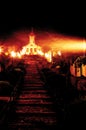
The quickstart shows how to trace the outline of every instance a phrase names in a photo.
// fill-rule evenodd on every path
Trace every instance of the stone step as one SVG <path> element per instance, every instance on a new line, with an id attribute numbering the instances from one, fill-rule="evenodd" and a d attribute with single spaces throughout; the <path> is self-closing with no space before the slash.
<path id="1" fill-rule="evenodd" d="M 30 115 L 28 116 L 24 115 L 26 116 L 23 115 L 19 116 L 18 117 L 16 120 L 13 120 L 15 121 L 8 125 L 12 127 L 21 126 L 29 126 L 30 127 L 35 126 L 35 128 L 38 126 L 44 127 L 45 126 L 50 126 L 48 125 L 53 126 L 51 125 L 55 126 L 54 125 L 56 126 L 58 122 L 57 123 L 56 117 L 52 116 L 54 117 L 48 116 L 38 116 L 40 115 L 36 116 L 32 116 Z"/>
<path id="2" fill-rule="evenodd" d="M 25 87 L 29 86 L 27 87 L 31 86 L 35 86 L 38 87 L 36 86 L 41 87 L 45 84 L 41 83 L 36 82 L 34 85 L 34 82 L 31 81 L 30 83 L 29 80 L 26 84 L 25 82 L 23 87 Z"/>
<path id="3" fill-rule="evenodd" d="M 22 88 L 22 91 L 26 91 L 35 90 L 33 91 L 38 90 L 44 90 L 44 88 L 40 86 L 39 87 L 37 86 L 29 86 Z"/>
<path id="4" fill-rule="evenodd" d="M 34 99 L 42 98 L 40 99 L 47 98 L 51 98 L 49 95 L 45 94 L 21 94 L 19 97 L 19 99 L 29 99 L 36 98 Z"/>
<path id="5" fill-rule="evenodd" d="M 33 113 L 31 114 L 36 113 L 45 114 L 49 113 L 47 114 L 55 114 L 55 113 L 52 109 L 52 107 L 51 109 L 48 105 L 48 107 L 44 106 L 28 106 L 30 105 L 26 106 L 22 106 L 18 105 L 16 107 L 16 113 L 31 113 L 29 114 Z"/>
<path id="6" fill-rule="evenodd" d="M 42 90 L 36 89 L 38 90 L 30 90 L 28 91 L 24 90 L 20 93 L 23 94 L 32 94 L 30 93 L 35 94 L 46 94 L 47 92 L 47 91 L 43 89 L 44 90 L 40 89 Z"/>
<path id="7" fill-rule="evenodd" d="M 28 105 L 32 104 L 37 105 L 37 104 L 40 105 L 38 104 L 47 105 L 53 105 L 53 103 L 52 102 L 48 100 L 38 99 L 32 99 L 24 100 L 26 99 L 21 99 L 17 101 L 17 104 L 21 105 L 19 104 L 24 105 Z"/>

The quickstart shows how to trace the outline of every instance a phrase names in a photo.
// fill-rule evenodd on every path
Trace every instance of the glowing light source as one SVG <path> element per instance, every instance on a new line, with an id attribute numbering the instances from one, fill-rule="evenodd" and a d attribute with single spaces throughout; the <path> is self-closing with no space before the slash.
<path id="1" fill-rule="evenodd" d="M 0 48 L 0 54 L 3 52 L 2 45 Z"/>
<path id="2" fill-rule="evenodd" d="M 11 53 L 11 57 L 16 57 L 16 53 L 13 51 L 11 51 L 10 55 Z"/>
<path id="3" fill-rule="evenodd" d="M 21 56 L 22 55 L 26 54 L 26 47 L 22 47 L 24 48 L 20 51 Z"/>
<path id="4" fill-rule="evenodd" d="M 8 52 L 5 52 L 5 55 L 8 56 L 9 55 Z"/>
<path id="5" fill-rule="evenodd" d="M 21 58 L 21 55 L 18 51 L 16 54 L 17 58 Z"/>
<path id="6" fill-rule="evenodd" d="M 7 44 L 5 44 L 3 44 L 3 45 L 6 50 L 7 51 L 3 51 L 3 48 L 1 43 L 0 48 L 0 55 L 2 52 L 6 55 L 9 55 L 9 53 L 11 57 L 21 58 L 22 55 L 40 55 L 45 57 L 50 62 L 52 61 L 52 57 L 56 56 L 59 55 L 57 56 L 62 56 L 63 53 L 67 52 L 71 53 L 74 52 L 76 53 L 83 52 L 85 56 L 86 47 L 86 43 L 85 39 L 81 39 L 70 37 L 65 36 L 61 35 L 61 36 L 55 33 L 56 34 L 51 33 L 51 32 L 40 34 L 39 35 L 38 39 L 36 39 L 37 43 L 42 46 L 44 51 L 43 53 L 42 51 L 41 47 L 35 44 L 35 35 L 32 30 L 29 36 L 29 43 L 27 45 L 23 44 L 22 43 L 26 42 L 26 41 L 25 37 L 21 36 L 21 34 L 17 35 L 19 37 L 15 39 L 12 39 L 16 37 L 13 37 L 10 42 L 10 40 L 6 41 L 6 42 Z M 12 43 L 14 40 L 16 44 L 15 46 L 9 46 L 7 45 L 8 43 L 9 44 L 12 45 Z M 22 40 L 18 39 L 20 40 L 17 42 L 16 41 L 16 39 L 20 38 L 22 39 Z M 18 50 L 21 46 L 22 44 L 22 49 L 20 50 Z M 52 50 L 52 54 L 51 51 L 49 53 L 49 49 L 50 50 Z M 44 53 L 45 52 L 47 53 L 44 54 Z M 23 40 L 23 42 L 21 41 Z M 52 49 L 53 47 L 53 51 Z"/>
<path id="7" fill-rule="evenodd" d="M 52 52 L 50 51 L 47 53 L 45 53 L 45 58 L 49 61 L 47 62 L 52 62 Z"/>
<path id="8" fill-rule="evenodd" d="M 38 54 L 42 56 L 45 54 L 40 50 L 37 50 L 37 54 Z"/>
<path id="9" fill-rule="evenodd" d="M 61 51 L 58 51 L 57 53 L 60 57 L 61 55 Z"/>

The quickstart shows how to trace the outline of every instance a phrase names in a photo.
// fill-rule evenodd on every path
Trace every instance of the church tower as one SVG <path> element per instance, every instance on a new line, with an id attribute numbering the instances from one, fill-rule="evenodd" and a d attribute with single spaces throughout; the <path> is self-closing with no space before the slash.
<path id="1" fill-rule="evenodd" d="M 26 54 L 35 55 L 37 54 L 40 49 L 41 51 L 41 47 L 35 44 L 35 35 L 33 31 L 33 28 L 31 32 L 29 35 L 29 42 L 27 46 L 26 45 L 27 50 L 26 48 Z"/>
<path id="2" fill-rule="evenodd" d="M 35 44 L 35 35 L 33 31 L 34 30 L 32 30 L 29 36 L 29 44 Z"/>

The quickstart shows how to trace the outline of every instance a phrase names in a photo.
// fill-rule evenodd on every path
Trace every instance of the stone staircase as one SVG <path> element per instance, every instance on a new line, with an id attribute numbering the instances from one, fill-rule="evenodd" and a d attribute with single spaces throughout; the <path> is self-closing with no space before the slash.
<path id="1" fill-rule="evenodd" d="M 48 93 L 44 86 L 44 84 L 40 79 L 40 75 L 37 69 L 37 66 L 35 62 L 32 62 L 30 65 L 29 63 L 26 69 L 27 69 L 27 73 L 25 77 L 24 84 L 23 88 L 22 89 L 21 93 L 17 101 L 16 102 L 15 111 L 14 115 L 11 116 L 7 126 L 8 128 L 8 130 L 45 130 L 56 129 L 58 123 L 57 116 L 54 106 L 53 100 L 52 99 Z"/>

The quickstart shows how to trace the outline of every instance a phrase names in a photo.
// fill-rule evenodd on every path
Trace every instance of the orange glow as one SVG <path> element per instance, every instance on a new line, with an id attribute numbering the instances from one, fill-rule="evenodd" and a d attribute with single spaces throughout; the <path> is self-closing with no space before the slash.
<path id="1" fill-rule="evenodd" d="M 11 55 L 13 57 L 19 57 L 20 59 L 21 55 L 23 55 L 28 54 L 26 55 L 33 54 L 37 54 L 47 57 L 47 54 L 45 56 L 44 53 L 48 53 L 48 52 L 52 50 L 52 54 L 49 55 L 53 55 L 53 56 L 58 54 L 60 56 L 62 55 L 61 52 L 63 53 L 67 52 L 71 53 L 73 52 L 77 53 L 81 52 L 84 53 L 86 49 L 86 44 L 85 40 L 82 39 L 82 38 L 70 36 L 59 34 L 56 32 L 49 31 L 51 32 L 44 31 L 40 31 L 36 30 L 35 35 L 36 33 L 36 38 L 34 34 L 35 33 L 30 33 L 30 31 L 28 30 L 24 31 L 19 31 L 14 33 L 8 38 L 4 40 L 3 41 L 3 45 L 6 51 L 5 55 L 7 53 Z M 0 53 L 2 52 L 2 48 L 0 46 Z M 28 38 L 28 34 L 30 34 L 29 36 Z"/>
<path id="2" fill-rule="evenodd" d="M 82 41 L 69 41 L 69 43 L 65 43 L 65 45 L 62 45 L 62 50 L 65 51 L 72 52 L 72 51 L 76 52 L 80 52 L 84 50 L 85 49 L 83 45 Z"/>
<path id="3" fill-rule="evenodd" d="M 11 53 L 11 57 L 15 58 L 16 57 L 16 53 L 13 51 L 11 51 L 10 55 Z"/>
<path id="4" fill-rule="evenodd" d="M 48 62 L 52 62 L 52 52 L 50 51 L 47 53 L 45 53 L 45 58 L 46 58 Z"/>
<path id="5" fill-rule="evenodd" d="M 17 58 L 21 58 L 21 55 L 18 51 L 16 54 Z"/>
<path id="6" fill-rule="evenodd" d="M 19 58 L 19 59 L 23 56 L 18 52 L 11 51 L 10 53 L 11 57 L 15 58 Z"/>
<path id="7" fill-rule="evenodd" d="M 0 54 L 3 52 L 2 45 L 0 48 Z"/>
<path id="8" fill-rule="evenodd" d="M 24 48 L 20 51 L 21 56 L 22 55 L 26 54 L 26 47 L 22 47 Z"/>
<path id="9" fill-rule="evenodd" d="M 2 51 L 2 50 L 0 47 L 0 55 Z"/>
<path id="10" fill-rule="evenodd" d="M 73 52 L 77 52 L 75 53 L 80 52 L 84 52 L 82 51 L 86 50 L 86 43 L 83 43 L 83 40 L 71 39 L 61 39 L 60 41 L 60 38 L 58 43 L 58 41 L 54 42 L 53 46 L 52 47 L 54 51 L 57 50 L 57 53 L 60 49 L 62 52 L 71 52 L 69 53 Z"/>
<path id="11" fill-rule="evenodd" d="M 61 55 L 61 51 L 58 51 L 57 53 L 60 57 Z"/>
<path id="12" fill-rule="evenodd" d="M 8 52 L 5 52 L 5 55 L 8 56 L 9 55 Z"/>
<path id="13" fill-rule="evenodd" d="M 42 56 L 45 54 L 40 50 L 37 50 L 37 54 L 38 54 Z"/>

